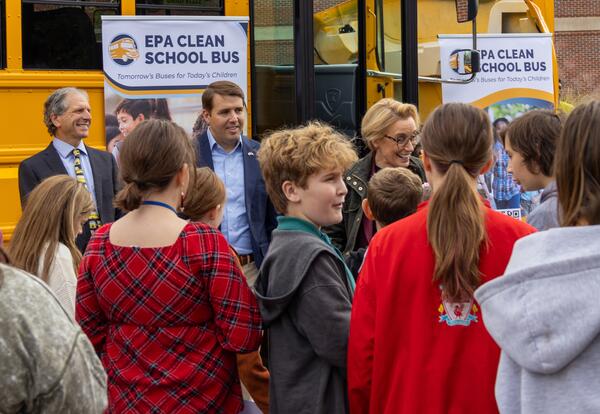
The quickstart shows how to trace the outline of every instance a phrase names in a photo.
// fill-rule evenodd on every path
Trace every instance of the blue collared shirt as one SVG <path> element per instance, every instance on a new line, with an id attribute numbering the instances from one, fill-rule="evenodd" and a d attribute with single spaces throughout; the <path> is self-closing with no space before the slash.
<path id="1" fill-rule="evenodd" d="M 241 135 L 239 141 L 235 148 L 230 152 L 226 152 L 215 140 L 209 128 L 207 132 L 215 172 L 224 183 L 227 194 L 227 200 L 224 211 L 223 220 L 220 229 L 225 237 L 238 253 L 242 255 L 253 253 L 250 227 L 247 219 L 244 180 L 244 165 Z"/>
<path id="2" fill-rule="evenodd" d="M 74 156 L 72 152 L 75 147 L 55 137 L 52 142 L 54 147 L 58 153 L 61 160 L 69 176 L 76 178 L 74 166 Z M 97 206 L 94 188 L 94 183 L 91 164 L 83 141 L 81 141 L 77 147 L 80 151 L 80 157 L 84 174 L 88 189 L 91 194 L 95 204 Z"/>

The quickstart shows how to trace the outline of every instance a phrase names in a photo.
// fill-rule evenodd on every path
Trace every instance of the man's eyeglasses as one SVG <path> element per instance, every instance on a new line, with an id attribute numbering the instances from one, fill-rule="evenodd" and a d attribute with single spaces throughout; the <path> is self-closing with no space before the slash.
<path id="1" fill-rule="evenodd" d="M 388 135 L 384 135 L 384 137 L 389 139 L 395 142 L 400 150 L 402 149 L 410 142 L 413 147 L 418 144 L 419 140 L 420 131 L 416 130 L 410 135 L 401 134 L 397 136 L 393 137 Z"/>

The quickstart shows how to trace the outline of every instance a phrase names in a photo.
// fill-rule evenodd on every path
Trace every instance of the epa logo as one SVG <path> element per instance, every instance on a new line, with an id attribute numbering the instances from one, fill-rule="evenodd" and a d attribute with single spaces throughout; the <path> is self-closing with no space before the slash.
<path id="1" fill-rule="evenodd" d="M 109 50 L 110 56 L 115 63 L 125 66 L 131 64 L 139 58 L 139 52 L 135 40 L 130 35 L 122 34 L 115 37 L 111 42 L 109 46 Z"/>

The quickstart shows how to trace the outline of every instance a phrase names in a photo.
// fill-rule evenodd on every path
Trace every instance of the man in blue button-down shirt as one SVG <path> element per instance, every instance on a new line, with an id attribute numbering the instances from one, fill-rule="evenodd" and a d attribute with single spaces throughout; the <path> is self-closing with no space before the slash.
<path id="1" fill-rule="evenodd" d="M 77 148 L 80 152 L 81 167 L 89 190 L 96 206 L 101 222 L 106 223 L 114 221 L 116 211 L 112 204 L 113 197 L 119 189 L 117 177 L 117 167 L 114 159 L 109 153 L 86 146 L 82 141 L 88 136 L 91 123 L 91 110 L 88 97 L 86 92 L 72 87 L 57 89 L 47 99 L 44 105 L 44 121 L 49 133 L 54 138 L 47 148 L 22 162 L 19 167 L 19 188 L 22 207 L 26 201 L 27 195 L 45 178 L 55 175 L 67 174 L 76 179 L 73 150 Z M 86 224 L 81 235 L 77 239 L 78 248 L 83 252 L 91 235 L 90 226 Z"/>
<path id="2" fill-rule="evenodd" d="M 203 110 L 202 115 L 208 127 L 197 139 L 199 155 L 198 166 L 207 166 L 214 170 L 225 184 L 227 195 L 221 231 L 238 254 L 249 284 L 252 286 L 257 276 L 257 271 L 268 248 L 271 232 L 276 226 L 275 211 L 266 193 L 264 183 L 256 157 L 259 144 L 242 135 L 245 118 L 245 109 L 244 94 L 241 88 L 233 82 L 219 81 L 208 86 L 202 97 Z"/>

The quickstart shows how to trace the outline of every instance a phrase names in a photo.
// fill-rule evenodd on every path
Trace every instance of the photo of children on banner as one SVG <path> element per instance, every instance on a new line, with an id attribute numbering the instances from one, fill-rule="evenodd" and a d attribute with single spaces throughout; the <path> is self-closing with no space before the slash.
<path id="1" fill-rule="evenodd" d="M 115 143 L 111 151 L 118 164 L 119 156 L 120 146 L 126 138 L 142 121 L 153 118 L 156 119 L 171 120 L 171 117 L 167 99 L 123 99 L 116 108 L 114 112 L 117 118 L 119 131 L 121 131 L 122 139 Z"/>

